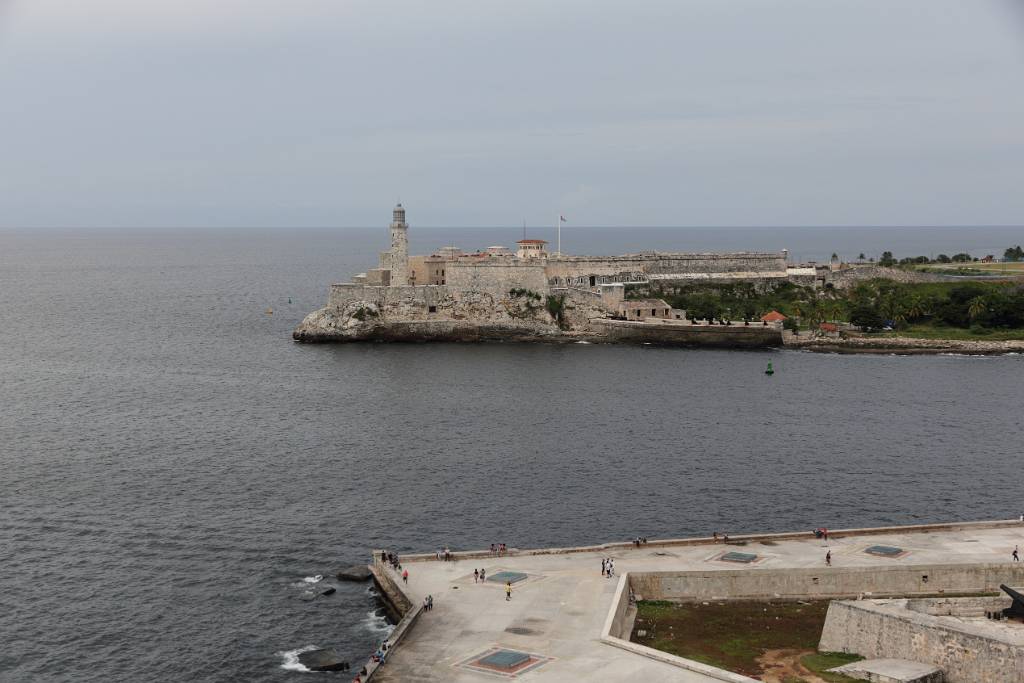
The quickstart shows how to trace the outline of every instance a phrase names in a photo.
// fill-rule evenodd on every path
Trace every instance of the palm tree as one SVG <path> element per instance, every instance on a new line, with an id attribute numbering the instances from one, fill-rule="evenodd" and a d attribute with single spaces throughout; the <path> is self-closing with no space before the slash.
<path id="1" fill-rule="evenodd" d="M 978 318 L 983 313 L 987 310 L 987 303 L 984 296 L 977 296 L 968 301 L 968 314 L 971 320 Z"/>
<path id="2" fill-rule="evenodd" d="M 831 316 L 833 321 L 837 321 L 841 315 L 843 311 L 842 306 L 837 302 L 833 302 L 829 308 L 829 312 Z"/>
<path id="3" fill-rule="evenodd" d="M 915 295 L 909 299 L 906 312 L 908 317 L 913 320 L 922 317 L 924 313 L 924 306 L 921 297 Z"/>

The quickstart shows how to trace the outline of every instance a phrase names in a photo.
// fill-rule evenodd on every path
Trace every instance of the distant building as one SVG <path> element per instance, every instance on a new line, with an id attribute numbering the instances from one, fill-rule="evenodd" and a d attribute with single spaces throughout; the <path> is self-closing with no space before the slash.
<path id="1" fill-rule="evenodd" d="M 641 300 L 626 300 L 619 303 L 618 308 L 618 314 L 628 320 L 643 320 L 651 318 L 666 319 L 672 319 L 675 317 L 671 306 L 663 300 L 659 299 L 645 299 Z"/>
<path id="2" fill-rule="evenodd" d="M 781 322 L 787 319 L 787 316 L 775 310 L 773 310 L 760 317 L 763 322 Z"/>
<path id="3" fill-rule="evenodd" d="M 518 249 L 517 256 L 522 259 L 529 258 L 548 258 L 547 245 L 547 241 L 538 239 L 524 239 L 517 242 Z"/>
<path id="4" fill-rule="evenodd" d="M 987 263 L 991 263 L 995 260 L 994 255 L 986 255 L 985 257 L 981 259 L 982 262 Z"/>

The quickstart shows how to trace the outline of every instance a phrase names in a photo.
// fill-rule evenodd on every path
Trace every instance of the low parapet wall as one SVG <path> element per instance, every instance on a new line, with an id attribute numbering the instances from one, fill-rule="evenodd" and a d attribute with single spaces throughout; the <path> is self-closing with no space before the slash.
<path id="1" fill-rule="evenodd" d="M 639 599 L 681 601 L 709 599 L 779 599 L 852 597 L 866 595 L 879 597 L 925 595 L 949 593 L 998 592 L 1000 583 L 1024 583 L 1024 569 L 1021 565 L 995 564 L 950 564 L 884 567 L 798 568 L 779 570 L 754 569 L 636 573 L 632 575 L 632 586 Z"/>
<path id="2" fill-rule="evenodd" d="M 400 616 L 400 620 L 387 639 L 389 655 L 402 641 L 418 620 L 423 610 L 423 604 L 413 604 L 394 578 L 390 574 L 386 565 L 380 561 L 381 551 L 376 549 L 373 554 L 374 562 L 369 567 L 376 583 L 387 601 Z M 376 662 L 371 658 L 365 666 L 367 675 L 361 679 L 366 683 L 373 679 L 374 675 L 384 664 Z"/>
<path id="3" fill-rule="evenodd" d="M 992 520 L 973 522 L 957 522 L 877 527 L 855 528 L 829 530 L 830 538 L 836 539 L 848 536 L 861 536 L 971 530 L 975 529 L 1024 528 L 1024 523 L 1019 520 Z M 583 546 L 557 547 L 526 549 L 510 549 L 505 555 L 522 556 L 561 554 L 588 552 L 602 553 L 618 549 L 628 549 L 633 547 L 633 543 L 626 541 Z M 742 534 L 729 536 L 733 543 L 811 539 L 814 534 L 809 531 L 760 534 Z M 704 536 L 700 537 L 649 540 L 645 547 L 675 547 L 722 544 L 721 538 Z M 455 559 L 480 559 L 496 556 L 488 550 L 470 550 L 451 553 Z M 402 554 L 402 562 L 433 561 L 438 559 L 437 553 Z"/>

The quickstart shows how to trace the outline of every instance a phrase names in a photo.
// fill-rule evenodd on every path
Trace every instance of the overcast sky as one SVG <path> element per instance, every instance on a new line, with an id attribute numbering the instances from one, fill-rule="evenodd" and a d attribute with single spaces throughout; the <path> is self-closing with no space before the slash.
<path id="1" fill-rule="evenodd" d="M 548 225 L 562 212 L 573 225 L 943 225 L 1024 223 L 1024 13 L 1019 0 L 514 0 L 421 0 L 0 0 L 0 226 L 383 226 L 400 196 L 414 225 Z"/>

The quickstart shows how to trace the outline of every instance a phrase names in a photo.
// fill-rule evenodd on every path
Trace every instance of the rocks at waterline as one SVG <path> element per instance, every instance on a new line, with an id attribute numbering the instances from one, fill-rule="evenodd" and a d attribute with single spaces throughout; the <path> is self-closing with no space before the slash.
<path id="1" fill-rule="evenodd" d="M 347 661 L 343 661 L 336 651 L 330 648 L 323 648 L 300 653 L 298 656 L 299 663 L 311 671 L 321 672 L 326 671 L 346 671 L 351 667 Z"/>
<path id="2" fill-rule="evenodd" d="M 362 582 L 369 580 L 372 575 L 368 565 L 355 565 L 338 571 L 336 575 L 338 580 Z"/>

